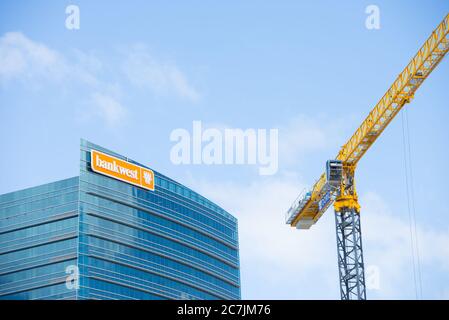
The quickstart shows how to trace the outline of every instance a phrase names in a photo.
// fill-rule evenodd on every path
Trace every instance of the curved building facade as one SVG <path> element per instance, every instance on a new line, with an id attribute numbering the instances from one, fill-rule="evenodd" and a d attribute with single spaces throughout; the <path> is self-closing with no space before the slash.
<path id="1" fill-rule="evenodd" d="M 73 178 L 0 196 L 0 299 L 231 299 L 240 299 L 240 284 L 237 221 L 233 216 L 197 193 L 177 182 L 134 161 L 81 139 L 80 176 Z"/>

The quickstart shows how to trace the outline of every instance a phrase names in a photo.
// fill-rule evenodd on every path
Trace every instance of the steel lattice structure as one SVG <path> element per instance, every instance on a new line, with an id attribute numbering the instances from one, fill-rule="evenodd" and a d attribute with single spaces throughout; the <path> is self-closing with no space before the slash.
<path id="1" fill-rule="evenodd" d="M 363 254 L 360 221 L 360 215 L 354 210 L 346 208 L 341 212 L 335 211 L 335 215 L 337 242 L 337 246 L 340 286 L 341 300 L 351 300 L 355 299 L 362 300 L 366 299 L 365 277 L 364 270 Z"/>

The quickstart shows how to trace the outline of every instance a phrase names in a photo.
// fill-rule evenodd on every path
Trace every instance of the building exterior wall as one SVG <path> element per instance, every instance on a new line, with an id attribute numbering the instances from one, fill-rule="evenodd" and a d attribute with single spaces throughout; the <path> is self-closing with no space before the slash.
<path id="1" fill-rule="evenodd" d="M 79 179 L 77 177 L 68 179 L 2 195 L 0 195 L 0 299 L 72 299 L 76 298 L 76 293 L 65 286 L 67 265 L 76 265 L 77 259 L 78 209 Z"/>
<path id="2" fill-rule="evenodd" d="M 224 210 L 188 188 L 155 171 L 155 191 L 150 191 L 91 171 L 90 152 L 93 149 L 142 166 L 131 160 L 81 139 L 80 177 L 57 182 L 0 196 L 0 298 L 29 299 L 34 298 L 107 299 L 240 299 L 240 283 L 237 220 Z M 12 266 L 14 258 L 31 255 L 25 251 L 29 249 L 36 261 L 45 252 L 55 252 L 61 249 L 66 260 L 43 266 L 31 266 L 28 272 Z M 80 274 L 78 290 L 67 289 L 65 285 L 65 268 L 70 265 L 77 265 Z M 23 278 L 25 274 L 32 278 L 39 276 L 43 284 L 55 283 L 35 293 Z M 30 235 L 43 240 L 45 245 L 22 250 L 20 246 L 26 246 L 22 240 Z M 48 222 L 40 213 L 22 214 L 32 209 L 47 212 Z M 34 218 L 42 220 L 40 227 L 34 227 Z M 22 294 L 18 292 L 19 283 L 24 283 Z M 47 259 L 62 258 L 55 253 Z M 25 223 L 30 228 L 23 229 L 20 223 Z M 58 241 L 56 237 L 67 237 Z"/>

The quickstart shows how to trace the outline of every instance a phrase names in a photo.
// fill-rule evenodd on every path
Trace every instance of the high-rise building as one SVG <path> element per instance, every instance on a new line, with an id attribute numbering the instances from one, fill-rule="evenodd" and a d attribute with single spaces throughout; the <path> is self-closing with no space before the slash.
<path id="1" fill-rule="evenodd" d="M 240 299 L 240 285 L 237 219 L 212 202 L 179 183 L 139 163 L 81 139 L 80 176 L 5 194 L 0 195 L 0 299 Z"/>

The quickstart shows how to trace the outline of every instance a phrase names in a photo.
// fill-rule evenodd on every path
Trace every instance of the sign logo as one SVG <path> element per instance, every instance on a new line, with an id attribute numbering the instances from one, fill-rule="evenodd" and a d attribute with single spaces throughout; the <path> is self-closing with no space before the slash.
<path id="1" fill-rule="evenodd" d="M 128 162 L 95 150 L 91 150 L 91 166 L 94 172 L 102 174 L 128 183 L 150 190 L 154 191 L 154 172 L 151 170 Z"/>

